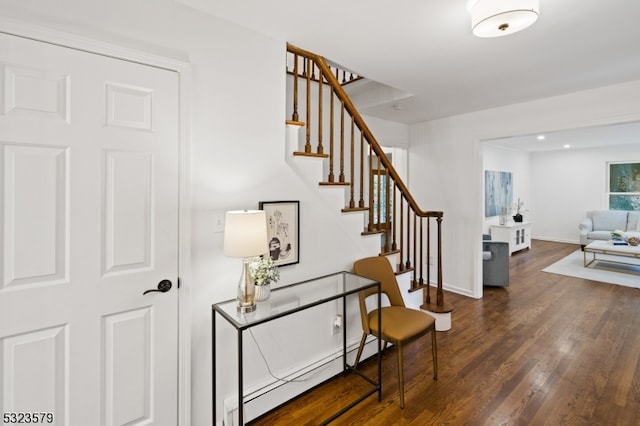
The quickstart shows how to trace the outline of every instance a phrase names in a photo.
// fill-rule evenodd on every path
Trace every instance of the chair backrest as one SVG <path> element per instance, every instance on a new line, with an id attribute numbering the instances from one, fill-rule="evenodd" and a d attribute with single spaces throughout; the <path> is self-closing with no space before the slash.
<path id="1" fill-rule="evenodd" d="M 381 282 L 381 292 L 386 295 L 391 306 L 405 306 L 394 272 L 388 259 L 382 256 L 374 256 L 357 260 L 354 264 L 354 272 L 358 275 Z M 370 333 L 368 315 L 366 304 L 366 298 L 378 291 L 374 288 L 359 292 L 359 300 L 363 331 L 368 334 Z"/>

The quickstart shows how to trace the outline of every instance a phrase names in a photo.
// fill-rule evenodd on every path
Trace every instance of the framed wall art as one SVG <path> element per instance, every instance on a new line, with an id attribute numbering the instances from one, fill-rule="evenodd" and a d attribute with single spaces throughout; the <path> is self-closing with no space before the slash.
<path id="1" fill-rule="evenodd" d="M 512 173 L 510 172 L 495 171 L 485 170 L 485 217 L 491 217 L 500 215 L 503 208 L 508 208 L 512 205 L 513 199 L 513 186 Z"/>
<path id="2" fill-rule="evenodd" d="M 269 253 L 276 265 L 281 266 L 299 263 L 300 254 L 299 235 L 299 201 L 259 201 L 259 209 L 265 211 L 267 222 L 267 231 L 269 243 Z"/>

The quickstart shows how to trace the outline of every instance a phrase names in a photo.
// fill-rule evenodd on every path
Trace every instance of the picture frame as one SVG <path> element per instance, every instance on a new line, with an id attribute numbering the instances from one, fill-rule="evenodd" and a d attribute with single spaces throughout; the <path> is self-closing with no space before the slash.
<path id="1" fill-rule="evenodd" d="M 285 266 L 299 263 L 300 258 L 299 207 L 299 201 L 259 201 L 259 209 L 265 211 L 267 222 L 267 232 L 269 243 L 269 254 L 277 266 Z"/>
<path id="2" fill-rule="evenodd" d="M 509 209 L 513 202 L 513 178 L 511 172 L 485 170 L 485 217 L 494 217 L 502 214 L 503 209 Z"/>

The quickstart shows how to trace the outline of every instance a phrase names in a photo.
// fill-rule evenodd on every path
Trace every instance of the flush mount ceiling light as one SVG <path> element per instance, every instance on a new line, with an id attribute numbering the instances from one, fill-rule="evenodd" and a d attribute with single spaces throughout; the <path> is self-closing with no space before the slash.
<path id="1" fill-rule="evenodd" d="M 469 0 L 467 6 L 471 16 L 473 34 L 479 37 L 497 37 L 515 33 L 524 29 L 531 25 L 537 20 L 539 12 L 539 0 Z"/>

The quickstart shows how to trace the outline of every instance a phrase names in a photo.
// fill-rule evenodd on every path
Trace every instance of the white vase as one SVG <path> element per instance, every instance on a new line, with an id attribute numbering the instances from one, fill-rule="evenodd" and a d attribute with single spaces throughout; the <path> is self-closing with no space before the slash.
<path id="1" fill-rule="evenodd" d="M 270 284 L 265 284 L 263 285 L 255 285 L 255 300 L 258 301 L 264 301 L 268 299 L 269 299 L 271 291 Z"/>

